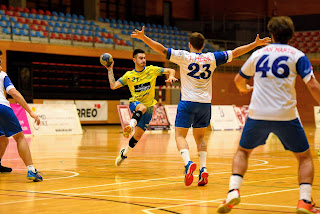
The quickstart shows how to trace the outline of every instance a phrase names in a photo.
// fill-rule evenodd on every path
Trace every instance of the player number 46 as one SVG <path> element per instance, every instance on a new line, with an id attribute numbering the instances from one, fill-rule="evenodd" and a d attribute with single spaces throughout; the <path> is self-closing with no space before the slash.
<path id="1" fill-rule="evenodd" d="M 285 62 L 287 61 L 289 57 L 285 56 L 281 56 L 277 58 L 276 58 L 272 64 L 271 69 L 271 70 L 274 75 L 275 76 L 279 78 L 286 78 L 289 76 L 290 72 L 290 70 L 287 64 L 284 64 L 283 61 Z M 267 77 L 267 72 L 270 71 L 269 62 L 269 55 L 263 55 L 259 60 L 257 64 L 256 65 L 256 72 L 262 72 L 261 78 L 262 77 Z"/>

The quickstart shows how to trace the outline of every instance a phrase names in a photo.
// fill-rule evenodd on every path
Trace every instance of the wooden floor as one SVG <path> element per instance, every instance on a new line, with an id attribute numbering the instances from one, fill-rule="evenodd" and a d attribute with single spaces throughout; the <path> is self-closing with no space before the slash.
<path id="1" fill-rule="evenodd" d="M 216 213 L 216 208 L 225 197 L 228 189 L 232 158 L 237 146 L 241 131 L 207 131 L 206 140 L 208 144 L 208 160 L 209 184 L 205 187 L 197 187 L 197 177 L 189 188 L 184 185 L 183 162 L 176 148 L 173 132 L 147 132 L 120 168 L 114 166 L 114 161 L 119 151 L 128 141 L 122 135 L 120 126 L 84 126 L 85 132 L 84 136 L 45 136 L 28 138 L 31 148 L 35 166 L 43 173 L 44 181 L 40 183 L 36 183 L 26 180 L 26 170 L 17 152 L 15 142 L 11 140 L 7 151 L 3 159 L 3 165 L 10 166 L 14 171 L 10 174 L 0 174 L 0 214 L 39 213 L 43 214 L 50 213 L 92 213 L 96 214 L 105 213 L 114 213 L 118 214 L 137 213 L 157 214 L 166 213 Z M 275 136 L 270 136 L 267 145 L 260 147 L 253 153 L 241 191 L 241 204 L 230 213 L 248 214 L 273 213 L 294 213 L 299 197 L 297 174 L 297 162 L 291 153 L 284 150 L 282 146 Z M 312 125 L 305 125 L 306 133 L 310 143 L 315 165 L 315 180 L 313 188 L 313 200 L 320 205 L 320 166 L 317 154 L 320 144 L 320 130 L 316 130 Z M 193 161 L 198 163 L 198 159 L 195 144 L 190 130 L 188 137 L 191 157 Z"/>

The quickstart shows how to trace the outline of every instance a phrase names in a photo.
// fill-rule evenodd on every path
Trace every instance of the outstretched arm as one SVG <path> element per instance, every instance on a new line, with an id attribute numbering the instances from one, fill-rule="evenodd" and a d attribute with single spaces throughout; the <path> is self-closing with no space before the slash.
<path id="1" fill-rule="evenodd" d="M 255 48 L 259 46 L 263 46 L 269 44 L 271 41 L 272 40 L 268 37 L 266 37 L 262 39 L 259 38 L 259 34 L 257 34 L 255 41 L 249 44 L 241 46 L 237 48 L 232 51 L 233 58 L 235 58 L 242 55 L 247 53 Z"/>
<path id="2" fill-rule="evenodd" d="M 174 82 L 178 81 L 177 77 L 176 79 L 175 76 L 175 70 L 170 68 L 164 68 L 163 74 L 169 74 L 169 76 L 167 80 L 164 81 L 166 82 L 170 82 L 172 84 Z"/>
<path id="3" fill-rule="evenodd" d="M 113 90 L 117 89 L 123 86 L 119 81 L 115 81 L 113 70 L 114 61 L 113 63 L 112 61 L 112 63 L 109 67 L 105 66 L 107 68 L 108 72 L 108 77 L 110 85 L 110 88 Z"/>
<path id="4" fill-rule="evenodd" d="M 14 88 L 13 88 L 8 91 L 8 92 L 18 104 L 22 107 L 28 112 L 31 117 L 35 119 L 35 121 L 37 124 L 38 125 L 40 124 L 40 120 L 37 114 L 34 113 L 30 108 L 26 102 L 24 98 L 19 91 Z"/>
<path id="5" fill-rule="evenodd" d="M 136 38 L 141 40 L 151 48 L 157 52 L 162 55 L 167 56 L 168 50 L 168 49 L 158 42 L 155 41 L 151 39 L 147 36 L 144 33 L 145 26 L 143 26 L 141 31 L 140 31 L 136 29 L 132 32 L 131 36 L 132 38 Z"/>
<path id="6" fill-rule="evenodd" d="M 253 89 L 253 87 L 248 85 L 247 83 L 247 79 L 243 78 L 240 74 L 237 74 L 234 80 L 235 83 L 241 95 L 242 94 L 246 94 L 252 91 Z"/>

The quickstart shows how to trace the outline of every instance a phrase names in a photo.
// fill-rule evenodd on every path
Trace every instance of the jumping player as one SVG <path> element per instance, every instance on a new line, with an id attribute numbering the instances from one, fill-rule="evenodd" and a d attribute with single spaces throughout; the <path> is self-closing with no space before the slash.
<path id="1" fill-rule="evenodd" d="M 175 69 L 156 67 L 158 66 L 146 66 L 146 56 L 144 51 L 140 49 L 136 49 L 133 53 L 133 61 L 135 64 L 135 69 L 126 72 L 122 77 L 115 81 L 113 71 L 113 62 L 111 66 L 107 67 L 108 71 L 108 76 L 110 84 L 111 89 L 115 90 L 123 86 L 128 85 L 130 91 L 132 96 L 129 101 L 130 103 L 129 107 L 133 115 L 129 125 L 124 128 L 124 136 L 128 138 L 132 132 L 135 127 L 135 132 L 129 141 L 129 143 L 125 148 L 121 149 L 119 156 L 116 158 L 115 163 L 116 166 L 120 166 L 122 162 L 126 159 L 129 152 L 134 148 L 137 143 L 141 138 L 147 127 L 152 117 L 153 107 L 157 102 L 155 99 L 155 88 L 156 80 L 157 76 L 164 74 L 169 74 L 169 78 L 165 81 L 171 83 L 178 80 L 174 77 L 175 73 Z"/>
<path id="2" fill-rule="evenodd" d="M 185 185 L 188 186 L 193 182 L 193 173 L 197 165 L 190 160 L 189 147 L 185 138 L 190 127 L 193 127 L 193 135 L 196 142 L 200 161 L 198 186 L 205 186 L 208 182 L 208 174 L 206 166 L 207 152 L 207 145 L 204 139 L 205 131 L 210 123 L 211 115 L 212 83 L 211 77 L 213 72 L 217 66 L 230 62 L 233 59 L 246 53 L 261 45 L 265 45 L 270 42 L 270 38 L 259 39 L 259 34 L 253 43 L 239 47 L 231 51 L 201 53 L 204 46 L 205 39 L 203 35 L 199 33 L 192 33 L 189 38 L 189 46 L 190 52 L 183 50 L 175 50 L 171 48 L 166 48 L 161 44 L 151 39 L 144 34 L 144 26 L 141 31 L 135 30 L 131 35 L 131 37 L 140 39 L 154 50 L 161 54 L 166 56 L 166 58 L 180 66 L 181 86 L 181 100 L 178 105 L 175 126 L 175 137 L 177 145 L 185 165 Z"/>

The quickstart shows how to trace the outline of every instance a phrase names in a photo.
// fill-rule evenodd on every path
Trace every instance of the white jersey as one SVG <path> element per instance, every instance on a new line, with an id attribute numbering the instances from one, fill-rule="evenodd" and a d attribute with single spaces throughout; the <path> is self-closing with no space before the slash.
<path id="1" fill-rule="evenodd" d="M 4 71 L 1 71 L 0 74 L 0 104 L 3 105 L 10 107 L 10 103 L 9 102 L 6 98 L 4 93 L 5 89 L 7 93 L 8 93 L 10 89 L 15 88 L 8 76 Z"/>
<path id="2" fill-rule="evenodd" d="M 211 103 L 212 95 L 212 79 L 211 81 L 212 74 L 217 66 L 232 61 L 232 51 L 213 52 L 203 53 L 191 53 L 187 51 L 183 50 L 176 50 L 169 48 L 168 50 L 167 59 L 179 65 L 180 66 L 181 88 L 181 101 L 189 101 L 203 103 Z"/>
<path id="3" fill-rule="evenodd" d="M 239 74 L 243 77 L 248 79 L 252 76 L 254 76 L 254 87 L 249 109 L 249 117 L 253 119 L 262 120 L 285 121 L 296 119 L 298 116 L 296 105 L 297 104 L 295 86 L 296 76 L 300 75 L 304 82 L 306 83 L 314 76 L 312 67 L 310 62 L 303 52 L 291 46 L 283 44 L 271 44 L 254 52 L 242 67 Z"/>

